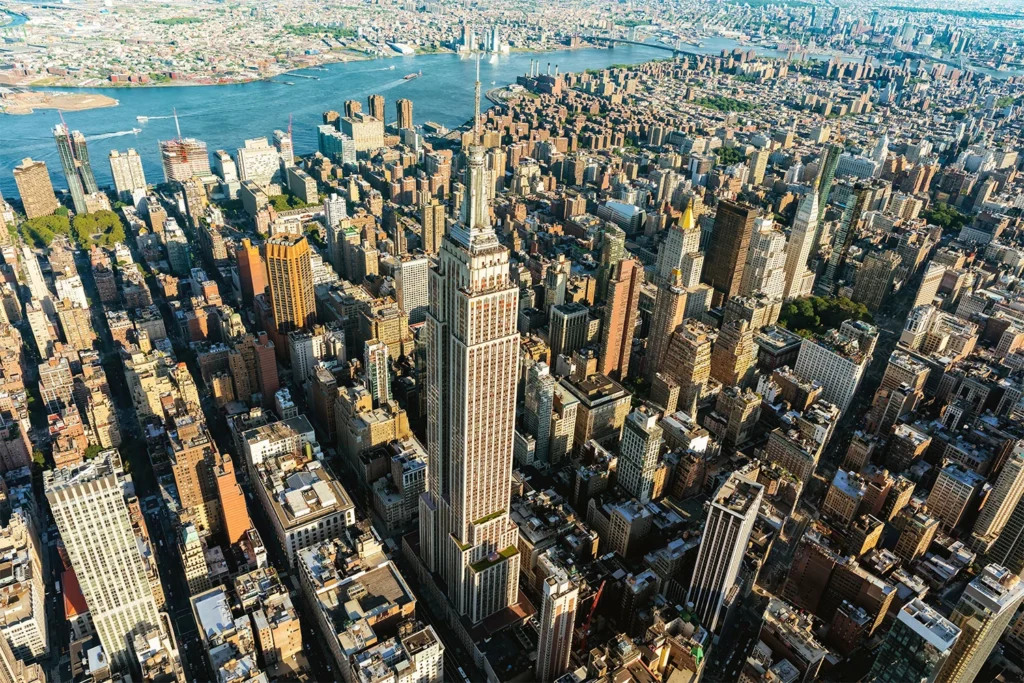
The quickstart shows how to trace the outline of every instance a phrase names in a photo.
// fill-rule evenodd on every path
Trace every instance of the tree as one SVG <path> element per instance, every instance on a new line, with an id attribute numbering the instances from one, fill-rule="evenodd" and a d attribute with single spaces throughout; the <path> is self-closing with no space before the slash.
<path id="1" fill-rule="evenodd" d="M 922 216 L 931 224 L 939 226 L 945 231 L 958 231 L 969 222 L 969 218 L 960 212 L 955 208 L 943 202 L 939 202 L 930 209 L 922 212 Z"/>
<path id="2" fill-rule="evenodd" d="M 48 246 L 57 235 L 69 236 L 71 229 L 67 214 L 63 215 L 57 214 L 38 217 L 26 220 L 21 226 L 22 235 L 24 239 L 38 247 Z"/>
<path id="3" fill-rule="evenodd" d="M 840 327 L 843 322 L 851 319 L 869 321 L 873 319 L 866 306 L 844 297 L 823 297 L 813 296 L 791 301 L 785 304 L 780 311 L 779 324 L 801 336 L 809 336 L 831 329 Z"/>

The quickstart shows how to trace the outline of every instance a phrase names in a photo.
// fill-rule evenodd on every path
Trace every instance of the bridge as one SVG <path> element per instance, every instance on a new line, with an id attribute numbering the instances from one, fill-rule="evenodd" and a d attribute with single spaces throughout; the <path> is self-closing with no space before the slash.
<path id="1" fill-rule="evenodd" d="M 671 52 L 676 56 L 683 54 L 692 55 L 697 53 L 690 52 L 658 42 L 646 42 L 608 36 L 595 36 L 580 36 L 582 39 L 599 43 L 606 43 L 612 46 L 615 44 L 628 44 L 654 48 Z"/>

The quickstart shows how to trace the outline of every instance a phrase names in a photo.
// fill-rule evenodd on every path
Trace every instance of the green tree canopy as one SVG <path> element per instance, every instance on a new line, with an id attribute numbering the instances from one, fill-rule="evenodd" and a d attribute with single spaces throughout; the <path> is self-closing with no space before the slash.
<path id="1" fill-rule="evenodd" d="M 787 302 L 780 311 L 779 324 L 802 336 L 809 336 L 839 327 L 843 322 L 850 319 L 869 321 L 873 318 L 864 304 L 854 302 L 846 297 L 825 297 L 813 296 Z"/>

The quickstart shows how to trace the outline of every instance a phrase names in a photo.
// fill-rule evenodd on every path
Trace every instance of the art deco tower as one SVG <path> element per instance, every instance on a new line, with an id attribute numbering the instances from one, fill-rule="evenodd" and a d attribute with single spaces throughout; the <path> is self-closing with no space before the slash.
<path id="1" fill-rule="evenodd" d="M 499 243 L 490 224 L 485 156 L 477 129 L 467 155 L 467 192 L 459 220 L 443 238 L 437 264 L 430 277 L 430 308 L 426 318 L 428 478 L 428 491 L 420 499 L 420 553 L 427 567 L 440 574 L 448 586 L 448 596 L 458 612 L 476 623 L 516 601 L 520 557 L 516 545 L 518 531 L 509 514 L 519 342 L 517 327 L 518 289 L 509 278 L 509 251 Z"/>

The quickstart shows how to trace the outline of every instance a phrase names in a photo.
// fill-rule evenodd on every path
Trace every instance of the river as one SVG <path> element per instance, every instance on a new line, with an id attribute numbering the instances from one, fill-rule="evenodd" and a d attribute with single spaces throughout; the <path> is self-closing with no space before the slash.
<path id="1" fill-rule="evenodd" d="M 98 92 L 119 99 L 118 107 L 64 113 L 68 126 L 85 134 L 95 175 L 100 186 L 112 184 L 107 157 L 111 149 L 135 148 L 142 157 L 147 180 L 152 183 L 163 181 L 157 141 L 171 139 L 176 133 L 171 109 L 177 109 L 182 135 L 206 141 L 210 152 L 223 148 L 233 153 L 248 138 L 271 136 L 274 129 L 286 129 L 292 114 L 295 153 L 306 154 L 317 150 L 316 129 L 325 110 L 342 110 L 345 99 L 361 100 L 365 112 L 367 96 L 376 93 L 385 95 L 388 121 L 396 120 L 395 101 L 403 97 L 414 101 L 414 120 L 418 125 L 431 120 L 453 129 L 472 117 L 475 59 L 447 53 L 325 65 L 325 70 L 302 70 L 263 81 L 235 85 L 80 89 L 75 92 Z M 482 89 L 513 83 L 518 75 L 527 73 L 531 59 L 539 59 L 544 69 L 549 61 L 553 73 L 556 63 L 562 72 L 604 68 L 617 63 L 636 63 L 669 57 L 672 53 L 651 47 L 624 45 L 611 49 L 587 49 L 539 53 L 520 53 L 484 58 L 481 63 Z M 17 196 L 11 169 L 26 157 L 46 161 L 55 187 L 66 187 L 51 130 L 60 119 L 56 110 L 39 110 L 27 116 L 0 115 L 0 191 L 6 197 Z M 421 78 L 402 80 L 406 74 L 423 71 Z M 149 116 L 148 122 L 138 123 L 136 116 Z M 492 104 L 482 97 L 481 107 L 488 108 Z"/>

